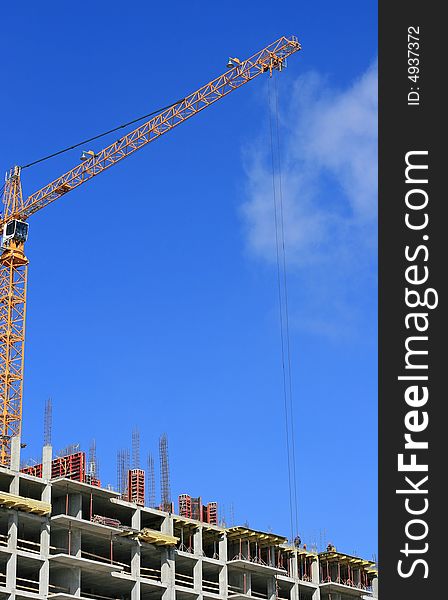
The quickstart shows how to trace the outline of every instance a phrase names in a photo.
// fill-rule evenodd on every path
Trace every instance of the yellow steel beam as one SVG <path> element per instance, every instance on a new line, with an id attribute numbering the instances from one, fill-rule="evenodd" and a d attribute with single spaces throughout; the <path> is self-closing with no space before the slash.
<path id="1" fill-rule="evenodd" d="M 159 531 L 147 528 L 143 528 L 137 535 L 138 539 L 142 540 L 142 541 L 156 545 L 173 546 L 177 544 L 180 538 L 166 534 Z"/>
<path id="2" fill-rule="evenodd" d="M 45 502 L 4 492 L 0 492 L 0 506 L 25 512 L 42 515 L 46 515 L 50 514 L 52 508 L 50 503 Z"/>

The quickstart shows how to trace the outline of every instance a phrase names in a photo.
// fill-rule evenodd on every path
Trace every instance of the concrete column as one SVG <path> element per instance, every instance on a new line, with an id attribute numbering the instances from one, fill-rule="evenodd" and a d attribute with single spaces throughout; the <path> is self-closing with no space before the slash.
<path id="1" fill-rule="evenodd" d="M 10 510 L 8 517 L 8 549 L 14 551 L 17 549 L 18 531 L 18 512 L 15 510 Z"/>
<path id="2" fill-rule="evenodd" d="M 72 556 L 81 557 L 82 538 L 82 534 L 81 530 L 74 527 L 70 524 L 68 533 L 69 539 L 69 552 Z M 67 579 L 71 594 L 77 596 L 81 596 L 81 570 L 78 566 L 69 570 L 67 574 L 68 575 Z M 69 513 L 79 519 L 82 519 L 82 496 L 80 493 L 70 494 L 69 503 Z"/>
<path id="3" fill-rule="evenodd" d="M 40 535 L 40 547 L 41 557 L 45 559 L 40 569 L 39 584 L 39 594 L 44 595 L 48 593 L 49 575 L 49 565 L 50 543 L 50 522 L 48 517 L 42 519 Z"/>
<path id="4" fill-rule="evenodd" d="M 10 470 L 17 472 L 21 471 L 20 470 L 20 463 L 21 443 L 21 439 L 19 435 L 17 435 L 11 438 L 11 451 L 10 466 Z"/>
<path id="5" fill-rule="evenodd" d="M 227 545 L 227 538 L 225 534 L 220 538 L 219 543 L 219 560 L 227 562 L 228 558 Z"/>
<path id="6" fill-rule="evenodd" d="M 300 600 L 300 595 L 299 584 L 297 580 L 296 580 L 291 589 L 290 594 L 290 600 Z"/>
<path id="7" fill-rule="evenodd" d="M 373 596 L 374 598 L 378 598 L 378 577 L 375 577 L 372 581 L 372 588 Z"/>
<path id="8" fill-rule="evenodd" d="M 13 553 L 9 558 L 6 565 L 6 588 L 10 590 L 16 590 L 16 582 L 17 560 L 17 554 Z"/>
<path id="9" fill-rule="evenodd" d="M 311 581 L 318 586 L 319 586 L 320 582 L 320 575 L 319 562 L 317 559 L 312 561 L 311 566 Z M 321 596 L 320 593 L 320 589 L 321 588 L 317 587 L 313 594 L 312 599 L 313 600 L 320 600 Z"/>
<path id="10" fill-rule="evenodd" d="M 131 548 L 131 575 L 134 577 L 138 577 L 140 574 L 141 552 L 141 543 L 136 540 L 133 544 Z"/>
<path id="11" fill-rule="evenodd" d="M 12 553 L 7 562 L 6 569 L 6 588 L 12 591 L 16 589 L 17 556 L 18 522 L 18 512 L 15 510 L 10 510 L 8 518 L 8 548 Z M 19 436 L 14 436 L 11 440 L 11 445 L 10 470 L 15 474 L 11 481 L 9 490 L 11 494 L 19 495 L 20 488 L 19 483 L 20 459 L 20 445 L 21 441 Z"/>
<path id="12" fill-rule="evenodd" d="M 14 494 L 19 495 L 19 478 L 20 466 L 21 440 L 20 436 L 15 436 L 11 438 L 11 445 L 10 470 L 14 473 L 14 477 L 11 482 L 10 487 L 10 493 Z"/>
<path id="13" fill-rule="evenodd" d="M 80 529 L 71 527 L 70 532 L 70 548 L 69 548 L 71 556 L 81 557 L 82 537 L 82 533 Z"/>
<path id="14" fill-rule="evenodd" d="M 61 530 L 59 531 L 53 531 L 51 534 L 51 544 L 56 548 L 55 553 L 68 553 L 68 535 L 67 530 Z"/>
<path id="15" fill-rule="evenodd" d="M 298 554 L 296 550 L 293 555 L 291 555 L 290 561 L 291 577 L 293 578 L 294 582 L 290 592 L 290 600 L 300 600 L 299 583 L 298 584 L 299 577 Z"/>
<path id="16" fill-rule="evenodd" d="M 131 600 L 140 600 L 140 584 L 139 580 L 140 576 L 141 556 L 141 543 L 137 540 L 135 540 L 131 548 L 131 575 L 137 580 L 131 591 Z M 132 513 L 131 522 L 131 527 L 136 530 L 141 531 L 141 512 L 140 508 L 136 508 Z"/>
<path id="17" fill-rule="evenodd" d="M 174 535 L 174 528 L 173 519 L 171 515 L 168 515 L 163 521 L 161 525 L 161 532 L 162 532 L 169 535 Z"/>
<path id="18" fill-rule="evenodd" d="M 75 596 L 81 596 L 81 570 L 78 566 L 70 569 L 66 569 L 64 573 L 63 581 L 62 585 L 69 588 L 69 593 Z"/>
<path id="19" fill-rule="evenodd" d="M 131 574 L 136 580 L 131 590 L 131 600 L 140 600 L 140 573 L 141 551 L 141 544 L 136 539 L 131 548 Z"/>
<path id="20" fill-rule="evenodd" d="M 312 561 L 311 566 L 311 581 L 314 583 L 319 584 L 320 582 L 320 576 L 319 563 L 317 559 Z"/>
<path id="21" fill-rule="evenodd" d="M 203 529 L 202 527 L 198 527 L 195 531 L 193 537 L 193 550 L 195 555 L 202 557 L 203 555 L 203 548 L 202 541 Z"/>
<path id="22" fill-rule="evenodd" d="M 140 531 L 141 529 L 141 510 L 138 508 L 134 510 L 133 511 L 131 519 L 131 527 L 136 530 Z"/>
<path id="23" fill-rule="evenodd" d="M 221 597 L 226 598 L 228 594 L 228 571 L 227 564 L 219 570 L 219 593 Z M 228 558 L 228 554 L 227 537 L 224 533 L 220 538 L 218 544 L 218 548 L 219 560 L 227 563 Z"/>
<path id="24" fill-rule="evenodd" d="M 276 586 L 276 582 L 274 577 L 269 577 L 267 580 L 267 600 L 276 600 L 277 594 Z"/>
<path id="25" fill-rule="evenodd" d="M 40 535 L 40 541 L 41 557 L 45 559 L 40 569 L 39 584 L 39 594 L 44 595 L 48 594 L 49 576 L 50 535 L 50 517 L 46 517 L 42 519 Z M 41 500 L 45 502 L 51 503 L 51 486 L 49 482 L 51 477 L 52 447 L 48 445 L 43 447 L 42 456 L 42 479 L 46 484 L 42 491 Z"/>
<path id="26" fill-rule="evenodd" d="M 243 575 L 244 575 L 242 571 L 240 571 L 232 573 L 232 576 L 237 578 L 236 586 L 240 591 L 241 589 L 241 593 L 246 593 L 246 589 L 245 584 L 246 586 L 246 581 Z M 234 582 L 233 585 L 235 585 Z"/>
<path id="27" fill-rule="evenodd" d="M 82 494 L 78 493 L 70 494 L 69 501 L 69 511 L 70 515 L 75 517 L 78 519 L 82 519 Z"/>
<path id="28" fill-rule="evenodd" d="M 60 534 L 57 532 L 55 532 L 53 544 L 54 546 L 62 548 L 66 547 L 68 555 L 74 556 L 81 557 L 81 532 L 77 527 L 76 529 L 70 521 L 67 531 Z"/>
<path id="29" fill-rule="evenodd" d="M 202 559 L 198 558 L 193 568 L 193 582 L 194 590 L 198 593 L 200 593 L 202 589 Z"/>
<path id="30" fill-rule="evenodd" d="M 228 597 L 227 596 L 228 588 L 228 575 L 227 566 L 225 566 L 220 569 L 219 574 L 219 595 L 224 598 Z"/>
<path id="31" fill-rule="evenodd" d="M 41 497 L 42 501 L 51 503 L 51 486 L 49 482 L 51 478 L 52 446 L 44 446 L 42 454 L 42 481 L 46 484 L 43 489 Z"/>
<path id="32" fill-rule="evenodd" d="M 48 481 L 51 479 L 52 469 L 52 445 L 47 445 L 43 447 L 42 456 L 42 478 L 44 481 Z"/>
<path id="33" fill-rule="evenodd" d="M 138 540 L 134 540 L 131 549 L 131 574 L 136 580 L 136 581 L 131 590 L 131 600 L 140 600 L 140 576 L 141 554 L 141 544 Z M 134 528 L 140 530 L 140 510 L 136 510 L 132 516 L 131 525 Z"/>
<path id="34" fill-rule="evenodd" d="M 291 576 L 294 580 L 299 578 L 299 568 L 298 564 L 299 558 L 297 551 L 296 551 L 291 555 L 290 560 L 290 568 Z"/>
<path id="35" fill-rule="evenodd" d="M 134 584 L 131 590 L 131 594 L 130 596 L 131 600 L 140 600 L 140 583 L 138 579 Z"/>
<path id="36" fill-rule="evenodd" d="M 52 579 L 52 583 L 63 588 L 68 589 L 67 593 L 77 596 L 81 596 L 81 569 L 77 567 L 70 568 L 58 569 L 53 572 Z M 47 592 L 45 592 L 43 596 L 47 597 Z"/>
<path id="37" fill-rule="evenodd" d="M 252 590 L 251 572 L 247 571 L 242 572 L 243 579 L 243 584 L 242 588 L 244 593 L 251 596 Z"/>
<path id="38" fill-rule="evenodd" d="M 312 598 L 312 600 L 321 600 L 320 588 L 318 586 L 313 593 Z M 337 600 L 337 598 L 335 596 L 333 599 L 334 594 L 332 594 L 332 600 Z"/>
<path id="39" fill-rule="evenodd" d="M 271 566 L 275 567 L 275 548 L 271 546 L 269 546 L 268 551 L 268 565 Z"/>
<path id="40" fill-rule="evenodd" d="M 162 550 L 161 561 L 161 583 L 167 586 L 162 595 L 162 600 L 175 600 L 175 554 L 173 548 L 167 548 Z M 170 535 L 174 535 L 174 521 L 171 514 L 164 518 L 161 525 L 161 532 Z"/>
<path id="41" fill-rule="evenodd" d="M 174 548 L 166 548 L 162 550 L 161 563 L 161 582 L 166 586 L 166 590 L 162 593 L 162 600 L 175 600 L 175 567 Z"/>
<path id="42" fill-rule="evenodd" d="M 201 593 L 202 589 L 202 581 L 203 577 L 202 572 L 203 542 L 203 527 L 198 527 L 195 531 L 193 535 L 193 550 L 195 557 L 197 557 L 193 570 L 193 587 L 196 592 Z"/>

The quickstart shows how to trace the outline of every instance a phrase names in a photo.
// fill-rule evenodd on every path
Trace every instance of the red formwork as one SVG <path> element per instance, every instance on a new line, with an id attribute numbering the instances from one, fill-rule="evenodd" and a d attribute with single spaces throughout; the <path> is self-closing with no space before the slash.
<path id="1" fill-rule="evenodd" d="M 191 500 L 191 518 L 196 520 L 199 521 L 203 521 L 203 509 L 201 496 L 196 498 L 192 497 Z"/>
<path id="2" fill-rule="evenodd" d="M 180 494 L 178 497 L 178 501 L 179 515 L 184 517 L 191 518 L 192 513 L 191 498 L 192 497 L 187 494 Z"/>
<path id="3" fill-rule="evenodd" d="M 36 464 L 38 465 L 29 466 L 21 469 L 21 472 L 30 475 L 37 477 L 42 478 L 42 464 Z"/>
<path id="4" fill-rule="evenodd" d="M 203 506 L 201 497 L 194 498 L 187 494 L 182 494 L 178 496 L 179 515 L 181 516 L 212 524 L 218 524 L 218 506 L 217 502 L 211 502 Z"/>
<path id="5" fill-rule="evenodd" d="M 219 524 L 218 523 L 218 506 L 217 502 L 209 502 L 208 505 L 205 505 L 203 510 L 204 514 L 204 519 L 207 523 L 215 525 Z"/>
<path id="6" fill-rule="evenodd" d="M 128 484 L 127 491 L 128 501 L 132 502 L 136 504 L 144 506 L 145 500 L 145 474 L 144 470 L 140 469 L 132 469 L 128 471 Z"/>
<path id="7" fill-rule="evenodd" d="M 85 452 L 78 452 L 64 456 L 56 457 L 52 462 L 51 479 L 62 477 L 81 482 L 87 482 L 86 473 L 86 457 Z M 42 464 L 21 468 L 21 472 L 38 477 L 42 478 Z M 89 482 L 91 485 L 100 486 L 100 480 L 93 478 Z"/>
<path id="8" fill-rule="evenodd" d="M 85 479 L 85 483 L 87 483 L 95 487 L 101 487 L 101 483 L 100 480 L 90 475 L 86 474 Z"/>
<path id="9" fill-rule="evenodd" d="M 86 467 L 86 457 L 85 452 L 77 452 L 75 453 L 55 458 L 52 462 L 52 478 L 62 477 L 85 483 Z"/>

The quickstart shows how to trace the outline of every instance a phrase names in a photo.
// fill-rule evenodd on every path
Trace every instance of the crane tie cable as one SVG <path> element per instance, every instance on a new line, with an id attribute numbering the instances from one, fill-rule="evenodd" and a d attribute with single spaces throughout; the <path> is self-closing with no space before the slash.
<path id="1" fill-rule="evenodd" d="M 285 243 L 284 214 L 283 205 L 283 195 L 282 172 L 279 125 L 279 115 L 278 86 L 277 77 L 274 77 L 276 124 L 277 149 L 278 165 L 279 194 L 281 234 L 283 265 L 283 284 L 285 304 L 285 316 L 287 349 L 288 375 L 291 435 L 292 459 L 292 474 L 294 499 L 295 517 L 296 535 L 299 535 L 298 503 L 297 498 L 296 465 L 295 446 L 294 411 L 293 400 L 291 357 L 291 350 L 289 320 L 289 307 L 287 277 L 287 265 Z"/>
<path id="2" fill-rule="evenodd" d="M 75 144 L 48 155 L 20 167 L 22 170 L 40 163 L 74 149 L 90 142 L 101 138 L 114 132 L 129 126 L 166 110 L 180 103 L 186 99 L 183 98 L 171 104 L 134 119 L 116 127 Z"/>
<path id="3" fill-rule="evenodd" d="M 284 336 L 283 311 L 280 260 L 280 248 L 277 201 L 274 147 L 273 124 L 271 101 L 271 86 L 269 77 L 268 83 L 269 123 L 272 177 L 272 184 L 275 240 L 277 271 L 277 286 L 279 310 L 281 348 L 281 356 L 283 387 L 283 391 L 285 422 L 285 427 L 287 458 L 288 482 L 290 517 L 290 528 L 291 542 L 294 537 L 294 516 L 292 486 L 291 465 L 290 432 L 288 413 L 288 403 L 286 377 L 285 362 L 285 347 Z"/>
<path id="4" fill-rule="evenodd" d="M 281 158 L 280 148 L 278 96 L 277 82 L 274 77 L 274 99 L 271 101 L 271 79 L 268 78 L 268 93 L 271 159 L 274 218 L 275 242 L 277 270 L 277 286 L 279 309 L 283 390 L 287 460 L 290 516 L 291 536 L 292 543 L 298 534 L 298 521 L 296 467 L 292 381 L 290 331 L 289 330 L 289 310 L 287 280 L 287 267 L 285 242 Z M 277 179 L 276 177 L 276 169 L 274 135 L 275 128 L 277 150 Z M 278 199 L 276 179 L 278 180 Z"/>

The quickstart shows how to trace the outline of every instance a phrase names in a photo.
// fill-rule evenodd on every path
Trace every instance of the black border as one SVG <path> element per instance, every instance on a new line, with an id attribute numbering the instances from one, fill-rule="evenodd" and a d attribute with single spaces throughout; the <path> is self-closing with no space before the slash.
<path id="1" fill-rule="evenodd" d="M 448 197 L 442 182 L 448 170 L 444 163 L 446 154 L 443 130 L 446 126 L 444 89 L 447 85 L 443 57 L 447 53 L 444 47 L 447 39 L 441 5 L 428 2 L 380 0 L 379 7 L 379 590 L 380 599 L 426 600 L 448 597 L 445 575 L 448 571 L 443 540 L 448 539 L 448 528 L 444 515 L 446 503 L 444 491 L 446 444 L 448 440 L 448 420 L 444 415 L 448 400 L 444 376 L 448 371 L 448 351 L 444 347 L 444 339 L 448 334 L 444 312 L 445 297 L 445 240 L 448 236 Z M 405 183 L 405 154 L 413 150 L 428 150 L 428 156 L 428 241 L 429 256 L 427 263 L 429 270 L 428 286 L 435 288 L 439 296 L 438 308 L 427 311 L 430 323 L 428 330 L 429 398 L 426 408 L 429 416 L 429 428 L 420 436 L 429 440 L 429 451 L 419 451 L 418 458 L 429 463 L 428 496 L 429 508 L 425 518 L 429 527 L 427 539 L 428 551 L 421 555 L 428 563 L 428 578 L 423 578 L 423 567 L 418 567 L 410 578 L 400 577 L 397 567 L 406 538 L 404 531 L 406 523 L 412 517 L 404 510 L 404 496 L 395 493 L 403 487 L 403 474 L 397 471 L 397 455 L 403 451 L 405 427 L 404 418 L 409 408 L 404 401 L 403 392 L 406 386 L 396 378 L 404 373 L 404 340 L 409 334 L 405 326 L 406 305 L 404 297 L 406 260 L 404 252 L 405 246 L 421 243 L 422 232 L 412 232 L 405 226 L 405 195 L 410 186 Z M 417 85 L 420 89 L 420 106 L 408 106 L 407 97 L 411 83 L 408 77 L 407 33 L 410 26 L 420 26 L 420 76 Z"/>

